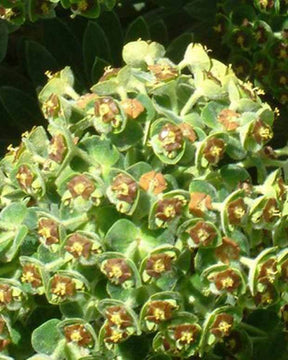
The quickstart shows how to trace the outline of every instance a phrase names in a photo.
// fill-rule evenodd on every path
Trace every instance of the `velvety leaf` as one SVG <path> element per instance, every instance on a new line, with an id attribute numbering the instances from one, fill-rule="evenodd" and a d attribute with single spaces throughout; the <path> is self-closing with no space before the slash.
<path id="1" fill-rule="evenodd" d="M 45 72 L 49 70 L 53 72 L 59 69 L 59 67 L 56 60 L 46 48 L 35 41 L 27 40 L 25 44 L 26 61 L 25 62 L 27 67 L 27 71 L 29 75 L 32 80 L 35 87 L 42 85 L 47 81 L 47 77 L 45 76 Z"/>
<path id="2" fill-rule="evenodd" d="M 93 66 L 96 57 L 105 60 L 110 61 L 111 55 L 110 47 L 109 42 L 106 35 L 101 27 L 95 22 L 89 21 L 86 28 L 83 38 L 83 54 L 85 67 L 87 75 L 89 75 Z"/>
<path id="3" fill-rule="evenodd" d="M 126 43 L 140 39 L 145 40 L 149 40 L 150 38 L 150 32 L 148 26 L 148 25 L 145 20 L 142 16 L 140 16 L 130 23 L 126 32 L 125 37 L 124 43 Z"/>
<path id="4" fill-rule="evenodd" d="M 35 351 L 43 353 L 48 355 L 52 354 L 62 338 L 62 336 L 57 327 L 61 320 L 55 319 L 51 319 L 46 322 L 34 330 L 32 334 L 32 345 Z"/>
<path id="5" fill-rule="evenodd" d="M 34 125 L 41 123 L 43 121 L 43 116 L 38 106 L 37 101 L 25 93 L 18 89 L 6 86 L 8 87 L 0 87 L 0 102 L 8 113 L 15 124 L 24 131 L 28 129 Z"/>
<path id="6" fill-rule="evenodd" d="M 8 41 L 8 30 L 5 22 L 0 22 L 0 62 L 5 58 L 6 54 L 7 47 Z"/>
<path id="7" fill-rule="evenodd" d="M 117 14 L 112 11 L 107 12 L 103 12 L 97 21 L 97 22 L 101 27 L 105 33 L 111 50 L 111 60 L 113 61 L 113 65 L 117 66 L 121 65 L 121 55 L 123 43 L 123 32 L 120 20 Z"/>

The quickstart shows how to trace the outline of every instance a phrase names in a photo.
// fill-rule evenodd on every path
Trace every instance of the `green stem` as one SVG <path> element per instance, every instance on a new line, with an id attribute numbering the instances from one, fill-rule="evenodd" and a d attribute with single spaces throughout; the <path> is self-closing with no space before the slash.
<path id="1" fill-rule="evenodd" d="M 277 156 L 283 156 L 287 155 L 288 157 L 288 145 L 284 146 L 283 148 L 274 150 L 274 152 L 275 152 Z"/>
<path id="2" fill-rule="evenodd" d="M 60 258 L 51 262 L 47 264 L 45 264 L 45 270 L 49 271 L 53 271 L 57 269 L 70 261 L 73 257 L 72 255 L 69 255 L 65 254 L 67 255 L 63 258 Z"/>
<path id="3" fill-rule="evenodd" d="M 267 338 L 267 333 L 265 331 L 261 330 L 254 326 L 243 322 L 241 323 L 240 324 L 240 325 L 243 329 L 248 331 L 249 332 L 254 333 L 260 336 L 261 337 L 268 339 Z"/>
<path id="4" fill-rule="evenodd" d="M 185 105 L 181 111 L 180 116 L 182 117 L 186 115 L 192 108 L 196 103 L 198 100 L 202 95 L 202 93 L 196 90 L 195 90 L 188 100 Z"/>
<path id="5" fill-rule="evenodd" d="M 241 255 L 240 260 L 241 263 L 249 268 L 251 268 L 254 264 L 254 259 L 251 259 L 247 257 L 243 256 L 242 257 Z"/>
<path id="6" fill-rule="evenodd" d="M 61 221 L 61 224 L 65 227 L 67 227 L 71 225 L 71 224 L 78 223 L 78 222 L 83 223 L 87 221 L 88 221 L 89 218 L 88 217 L 86 213 L 84 213 L 84 214 L 64 220 Z"/>

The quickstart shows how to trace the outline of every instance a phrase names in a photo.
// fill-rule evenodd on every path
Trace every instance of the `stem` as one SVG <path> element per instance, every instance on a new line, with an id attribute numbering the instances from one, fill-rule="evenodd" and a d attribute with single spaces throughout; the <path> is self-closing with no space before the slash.
<path id="1" fill-rule="evenodd" d="M 68 227 L 69 225 L 74 224 L 78 222 L 82 223 L 87 221 L 88 219 L 88 217 L 86 213 L 85 214 L 79 215 L 80 216 L 70 218 L 66 220 L 61 221 L 61 223 L 64 227 Z"/>
<path id="2" fill-rule="evenodd" d="M 196 103 L 198 100 L 202 95 L 202 93 L 196 90 L 195 90 L 188 100 L 187 102 L 183 108 L 180 113 L 181 118 L 182 117 L 186 115 Z"/>
<path id="3" fill-rule="evenodd" d="M 69 255 L 65 254 L 67 255 L 63 258 L 60 258 L 49 263 L 45 265 L 45 270 L 50 271 L 55 271 L 53 270 L 57 269 L 70 261 L 73 257 L 72 255 Z"/>
<path id="4" fill-rule="evenodd" d="M 241 325 L 240 326 L 249 332 L 251 332 L 259 335 L 259 336 L 267 339 L 267 337 L 268 337 L 266 332 L 262 330 L 261 330 L 254 326 L 243 322 L 239 324 Z"/>
<path id="5" fill-rule="evenodd" d="M 63 352 L 66 341 L 64 338 L 63 340 L 59 341 L 59 342 L 54 351 L 52 355 L 53 359 L 58 360 L 63 359 Z"/>
<path id="6" fill-rule="evenodd" d="M 284 146 L 283 148 L 274 150 L 274 152 L 275 152 L 277 156 L 283 156 L 288 155 L 288 145 Z"/>
<path id="7" fill-rule="evenodd" d="M 254 259 L 251 259 L 247 257 L 243 256 L 242 257 L 241 255 L 240 260 L 241 263 L 249 268 L 251 268 L 254 264 Z"/>

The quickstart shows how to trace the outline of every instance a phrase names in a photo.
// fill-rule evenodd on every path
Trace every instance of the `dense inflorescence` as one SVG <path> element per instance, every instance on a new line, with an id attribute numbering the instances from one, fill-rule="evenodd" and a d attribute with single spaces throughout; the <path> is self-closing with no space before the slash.
<path id="1" fill-rule="evenodd" d="M 89 18 L 97 18 L 100 14 L 102 8 L 110 10 L 115 6 L 116 0 L 27 0 L 2 0 L 0 6 L 0 18 L 7 20 L 15 25 L 19 25 L 23 23 L 27 20 L 31 21 L 35 21 L 42 18 L 50 18 L 55 16 L 55 9 L 57 5 L 61 6 L 65 9 L 70 9 L 73 15 L 72 16 L 80 15 Z"/>
<path id="2" fill-rule="evenodd" d="M 267 342 L 268 334 L 254 323 L 252 319 L 274 313 L 280 337 L 288 327 L 287 283 L 288 275 L 287 180 L 287 148 L 274 150 L 267 145 L 273 134 L 272 130 L 275 114 L 259 97 L 256 89 L 238 79 L 230 67 L 210 58 L 207 50 L 197 43 L 189 45 L 181 62 L 176 65 L 165 57 L 165 50 L 159 43 L 139 41 L 126 44 L 123 50 L 124 68 L 108 68 L 98 83 L 92 87 L 91 92 L 80 96 L 73 88 L 73 75 L 68 67 L 56 74 L 47 73 L 49 80 L 38 96 L 48 123 L 48 132 L 38 126 L 23 135 L 21 144 L 16 148 L 10 147 L 0 166 L 1 189 L 0 240 L 1 271 L 0 286 L 0 348 L 5 359 L 17 358 L 42 359 L 144 359 L 149 360 L 190 359 L 217 359 L 219 353 L 232 359 L 253 359 L 254 342 Z M 30 340 L 37 355 L 27 345 Z M 27 323 L 31 329 L 27 339 Z"/>
<path id="3" fill-rule="evenodd" d="M 218 2 L 218 12 L 216 16 L 216 23 L 214 29 L 221 37 L 222 43 L 229 47 L 230 53 L 230 60 L 237 75 L 242 79 L 252 79 L 256 81 L 258 85 L 262 87 L 274 96 L 280 103 L 288 105 L 288 79 L 287 75 L 288 59 L 288 4 L 287 0 L 259 0 L 249 1 L 243 0 L 236 2 L 228 0 Z"/>

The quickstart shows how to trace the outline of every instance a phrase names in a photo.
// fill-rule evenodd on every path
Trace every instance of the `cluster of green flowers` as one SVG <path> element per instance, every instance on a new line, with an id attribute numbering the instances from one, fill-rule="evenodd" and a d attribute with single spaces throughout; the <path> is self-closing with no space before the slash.
<path id="1" fill-rule="evenodd" d="M 219 2 L 218 12 L 214 29 L 221 36 L 222 42 L 230 49 L 230 60 L 237 75 L 243 79 L 253 79 L 262 87 L 271 93 L 281 104 L 288 104 L 288 77 L 287 73 L 288 61 L 288 4 L 287 0 L 254 0 L 254 2 L 244 0 L 237 2 L 228 0 Z"/>
<path id="2" fill-rule="evenodd" d="M 108 68 L 90 93 L 79 96 L 73 88 L 73 75 L 68 67 L 56 74 L 47 73 L 49 81 L 39 94 L 44 113 L 49 122 L 48 133 L 40 126 L 24 134 L 19 148 L 10 147 L 0 166 L 0 198 L 2 210 L 0 216 L 0 256 L 2 262 L 0 284 L 0 348 L 4 359 L 10 359 L 22 335 L 17 325 L 42 305 L 39 299 L 46 299 L 45 307 L 59 307 L 60 317 L 50 319 L 32 332 L 33 349 L 40 355 L 32 355 L 31 359 L 126 359 L 129 351 L 131 358 L 152 360 L 187 359 L 193 356 L 211 359 L 218 346 L 223 346 L 223 353 L 236 359 L 250 359 L 252 348 L 251 331 L 265 336 L 261 330 L 246 323 L 249 316 L 259 309 L 273 308 L 284 331 L 288 326 L 288 270 L 287 185 L 287 148 L 275 150 L 265 144 L 272 138 L 272 127 L 275 115 L 269 106 L 261 101 L 255 89 L 237 78 L 231 68 L 209 57 L 207 50 L 197 43 L 189 45 L 181 62 L 176 65 L 165 57 L 165 50 L 159 43 L 139 41 L 126 44 L 123 50 L 124 68 L 118 69 Z M 142 354 L 137 348 L 140 338 Z"/>
<path id="3" fill-rule="evenodd" d="M 105 7 L 105 9 L 112 10 L 117 0 L 44 0 L 2 0 L 0 6 L 0 18 L 7 20 L 16 25 L 22 24 L 28 19 L 33 22 L 41 18 L 50 18 L 55 16 L 55 7 L 59 4 L 66 9 L 71 9 L 73 16 L 80 15 L 89 18 L 96 18 L 100 15 L 101 7 Z"/>

